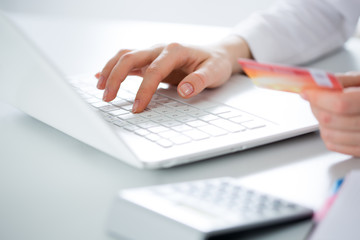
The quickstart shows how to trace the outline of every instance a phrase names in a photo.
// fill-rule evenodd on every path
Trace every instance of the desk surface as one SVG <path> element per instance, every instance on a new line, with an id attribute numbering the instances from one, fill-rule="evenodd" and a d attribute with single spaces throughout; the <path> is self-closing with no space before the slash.
<path id="1" fill-rule="evenodd" d="M 34 119 L 4 103 L 0 103 L 0 192 L 0 239 L 85 239 L 90 240 L 113 239 L 105 233 L 105 224 L 111 204 L 118 189 L 205 178 L 228 176 L 239 177 L 243 182 L 261 190 L 304 204 L 315 209 L 319 208 L 328 194 L 329 189 L 334 180 L 342 176 L 351 169 L 360 168 L 360 161 L 349 156 L 331 152 L 326 149 L 317 132 L 238 153 L 230 154 L 200 162 L 164 170 L 137 170 L 64 134 Z M 95 72 L 121 47 L 143 47 L 162 41 L 176 41 L 199 44 L 210 42 L 227 33 L 228 29 L 170 24 L 126 22 L 89 22 L 81 20 L 45 19 L 34 17 L 13 16 L 62 71 L 68 74 Z M 352 39 L 345 48 L 313 64 L 317 67 L 340 71 L 360 69 L 360 62 L 353 52 L 360 53 L 360 42 Z"/>

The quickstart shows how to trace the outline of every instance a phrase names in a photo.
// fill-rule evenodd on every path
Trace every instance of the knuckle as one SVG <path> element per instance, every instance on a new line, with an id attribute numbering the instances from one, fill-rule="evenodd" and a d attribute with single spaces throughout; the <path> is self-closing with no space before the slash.
<path id="1" fill-rule="evenodd" d="M 121 57 L 122 56 L 127 53 L 131 51 L 132 50 L 126 49 L 120 49 L 116 55 Z"/>
<path id="2" fill-rule="evenodd" d="M 104 68 L 102 69 L 101 74 L 103 76 L 107 78 L 110 74 L 113 68 L 114 67 L 110 64 L 106 64 Z"/>
<path id="3" fill-rule="evenodd" d="M 166 50 L 171 51 L 177 51 L 183 48 L 183 47 L 180 43 L 174 42 L 172 43 L 171 43 L 166 46 Z"/>
<path id="4" fill-rule="evenodd" d="M 196 78 L 195 85 L 199 88 L 203 89 L 204 88 L 207 86 L 207 78 L 204 73 L 195 72 L 194 75 L 195 77 L 196 75 Z"/>
<path id="5" fill-rule="evenodd" d="M 351 103 L 346 99 L 344 98 L 339 98 L 339 99 L 334 105 L 334 110 L 335 112 L 340 114 L 348 112 L 350 108 Z"/>
<path id="6" fill-rule="evenodd" d="M 321 112 L 323 113 L 319 113 L 318 118 L 319 122 L 322 124 L 326 125 L 331 123 L 332 122 L 332 118 L 331 114 L 330 114 L 326 112 Z"/>
<path id="7" fill-rule="evenodd" d="M 321 128 L 320 135 L 321 133 L 321 137 L 325 143 L 333 141 L 332 140 L 332 134 L 327 129 Z"/>
<path id="8" fill-rule="evenodd" d="M 135 55 L 131 52 L 126 52 L 128 53 L 124 53 L 120 58 L 119 61 L 131 61 L 131 60 L 134 56 Z"/>
<path id="9" fill-rule="evenodd" d="M 147 75 L 151 75 L 161 79 L 165 78 L 165 76 L 163 76 L 160 66 L 156 64 L 151 64 L 146 70 L 145 74 Z"/>

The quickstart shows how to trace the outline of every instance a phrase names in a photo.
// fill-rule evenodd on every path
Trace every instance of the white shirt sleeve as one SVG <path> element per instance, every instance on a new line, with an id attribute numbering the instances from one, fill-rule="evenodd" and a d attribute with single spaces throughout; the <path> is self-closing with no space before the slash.
<path id="1" fill-rule="evenodd" d="M 245 39 L 248 43 L 255 59 L 259 61 L 284 63 L 289 64 L 301 64 L 319 57 L 336 49 L 342 46 L 347 39 L 353 35 L 360 15 L 360 0 L 289 0 L 285 1 L 280 1 L 271 8 L 265 11 L 255 13 L 235 27 L 233 33 L 240 36 Z"/>

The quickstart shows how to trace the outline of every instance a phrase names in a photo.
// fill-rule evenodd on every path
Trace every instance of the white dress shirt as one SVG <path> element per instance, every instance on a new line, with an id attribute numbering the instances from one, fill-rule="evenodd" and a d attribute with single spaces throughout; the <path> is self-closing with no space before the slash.
<path id="1" fill-rule="evenodd" d="M 255 13 L 234 28 L 234 33 L 245 39 L 248 43 L 255 59 L 259 61 L 284 63 L 289 64 L 301 64 L 319 57 L 336 49 L 342 46 L 346 40 L 354 34 L 360 14 L 360 0 L 288 0 L 286 1 L 280 1 L 271 8 L 265 11 Z"/>

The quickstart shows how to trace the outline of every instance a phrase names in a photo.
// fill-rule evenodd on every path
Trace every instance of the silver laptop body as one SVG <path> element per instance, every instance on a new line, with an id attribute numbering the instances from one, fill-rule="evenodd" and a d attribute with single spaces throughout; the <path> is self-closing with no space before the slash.
<path id="1" fill-rule="evenodd" d="M 317 130 L 318 124 L 311 112 L 308 103 L 295 94 L 287 93 L 256 88 L 249 79 L 241 75 L 233 76 L 226 84 L 219 88 L 205 91 L 192 99 L 185 100 L 178 97 L 175 87 L 161 84 L 147 111 L 136 116 L 139 120 L 122 119 L 123 115 L 116 115 L 112 105 L 106 106 L 99 101 L 95 105 L 93 100 L 87 101 L 90 97 L 95 98 L 102 93 L 95 93 L 96 80 L 91 76 L 80 76 L 67 79 L 57 69 L 22 32 L 4 15 L 0 13 L 0 99 L 13 105 L 33 117 L 122 161 L 139 168 L 163 168 L 196 161 L 246 149 L 295 136 Z M 120 90 L 118 102 L 132 102 L 128 94 L 135 93 L 141 78 L 126 80 L 126 99 L 122 98 Z M 173 122 L 166 121 L 160 117 L 161 109 L 172 107 L 179 107 L 180 116 L 172 114 Z M 199 123 L 207 122 L 204 114 L 221 116 L 211 122 L 210 127 L 202 125 L 195 129 Z M 190 122 L 184 120 L 191 112 L 200 117 Z M 241 115 L 246 121 L 240 127 L 234 124 L 235 120 L 241 121 Z M 81 87 L 85 85 L 93 88 L 88 95 Z M 144 121 L 158 124 L 143 129 Z M 157 113 L 157 122 L 151 120 L 152 111 Z M 180 129 L 192 127 L 192 132 Z M 213 134 L 212 129 L 218 130 Z M 169 130 L 164 130 L 166 126 Z"/>

